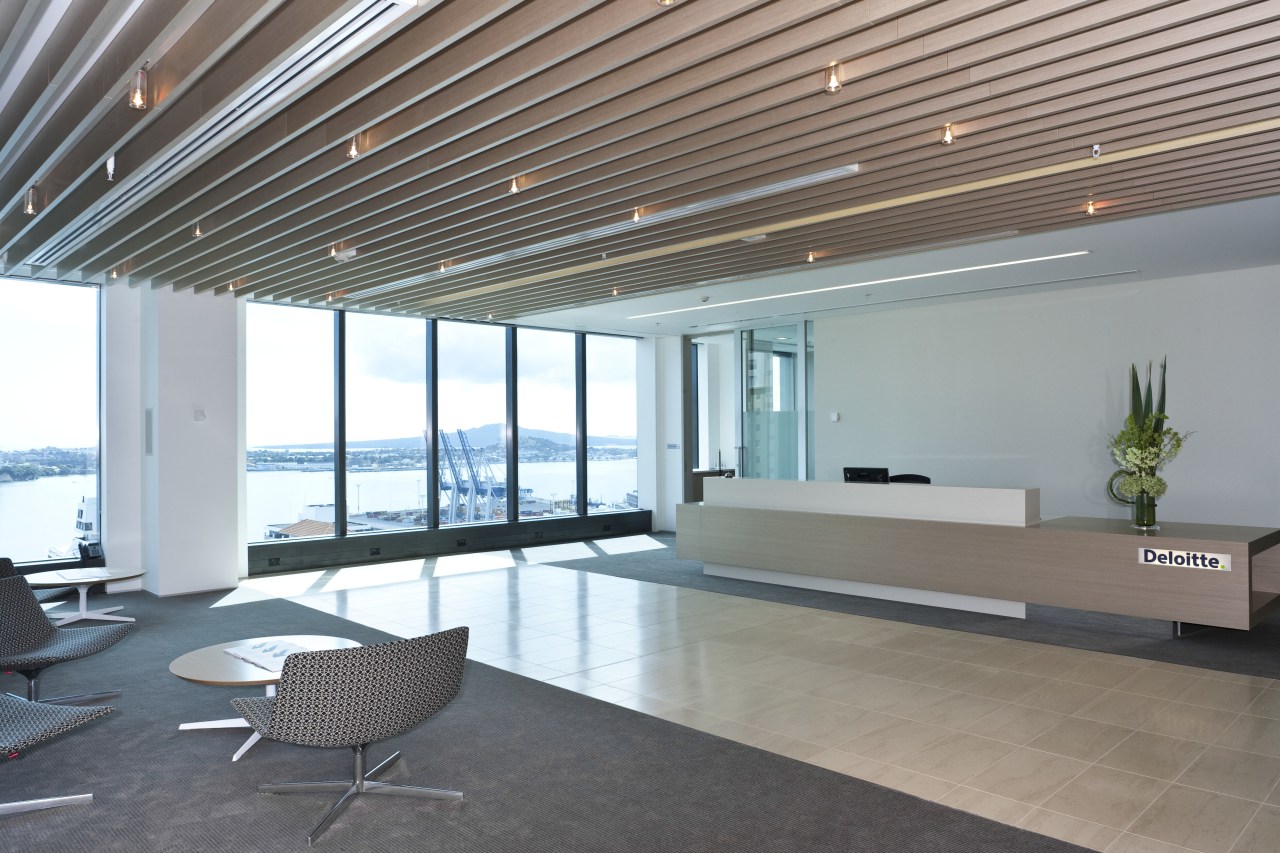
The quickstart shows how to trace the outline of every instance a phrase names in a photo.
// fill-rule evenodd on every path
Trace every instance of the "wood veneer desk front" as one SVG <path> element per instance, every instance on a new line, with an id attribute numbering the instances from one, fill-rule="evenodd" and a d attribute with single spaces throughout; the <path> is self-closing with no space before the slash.
<path id="1" fill-rule="evenodd" d="M 677 507 L 677 554 L 684 558 L 702 560 L 706 573 L 1011 616 L 1025 616 L 1025 602 L 1247 630 L 1280 602 L 1280 529 L 1162 522 L 1160 531 L 1144 534 L 1120 519 L 1062 518 L 1024 524 L 963 522 L 850 514 L 834 511 L 718 504 L 710 492 L 706 502 Z M 1138 559 L 1142 548 L 1230 555 L 1231 571 L 1168 565 L 1142 565 Z M 746 492 L 718 495 L 731 504 L 752 503 Z"/>

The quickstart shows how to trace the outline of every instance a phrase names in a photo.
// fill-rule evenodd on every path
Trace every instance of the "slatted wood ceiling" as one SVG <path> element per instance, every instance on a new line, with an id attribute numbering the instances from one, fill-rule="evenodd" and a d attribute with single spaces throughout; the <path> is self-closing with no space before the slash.
<path id="1" fill-rule="evenodd" d="M 854 259 L 1016 231 L 1023 234 L 1280 192 L 1280 0 L 973 0 L 824 2 L 820 0 L 683 0 L 666 7 L 652 0 L 451 0 L 410 4 L 378 0 L 8 0 L 0 5 L 0 273 L 20 277 L 210 291 L 242 297 L 415 315 L 506 320 L 545 310 L 795 268 L 808 260 Z M 329 38 L 262 109 L 251 104 L 255 90 L 320 39 Z M 129 79 L 147 62 L 149 109 L 137 112 L 124 103 Z M 855 164 L 820 182 L 791 189 L 775 185 Z M 822 91 L 833 66 L 844 82 L 835 95 Z M 369 23 L 347 46 L 334 31 Z M 36 187 L 36 215 L 23 213 L 24 193 Z M 940 144 L 947 123 L 956 142 Z M 345 156 L 354 137 L 360 157 Z"/>

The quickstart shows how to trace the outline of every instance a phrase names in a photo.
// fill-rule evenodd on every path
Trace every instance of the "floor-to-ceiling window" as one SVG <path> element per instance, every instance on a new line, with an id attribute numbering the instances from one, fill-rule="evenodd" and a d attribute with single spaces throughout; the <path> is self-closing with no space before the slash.
<path id="1" fill-rule="evenodd" d="M 246 323 L 248 517 L 249 542 L 424 530 L 444 526 L 554 517 L 634 509 L 638 505 L 636 449 L 636 342 L 629 338 L 267 304 L 250 303 Z"/>
<path id="2" fill-rule="evenodd" d="M 246 366 L 247 521 L 249 541 L 330 536 L 335 532 L 334 312 L 324 310 L 249 303 L 246 314 Z"/>
<path id="3" fill-rule="evenodd" d="M 601 512 L 636 508 L 639 504 L 637 450 L 636 343 L 633 338 L 586 335 L 587 460 L 588 512 Z"/>
<path id="4" fill-rule="evenodd" d="M 429 527 L 427 444 L 427 397 L 426 320 L 415 318 L 349 313 L 345 315 L 345 373 L 346 503 L 349 534 Z"/>
<path id="5" fill-rule="evenodd" d="M 0 279 L 0 359 L 7 368 L 0 373 L 0 400 L 4 401 L 0 425 L 0 554 L 20 563 L 62 557 L 79 557 L 78 541 L 99 541 L 97 502 L 98 444 L 98 292 L 96 288 Z"/>
<path id="6" fill-rule="evenodd" d="M 518 458 L 521 493 L 520 511 L 521 517 L 576 514 L 577 488 L 576 336 L 571 333 L 531 329 L 517 329 Z"/>
<path id="7" fill-rule="evenodd" d="M 437 357 L 438 459 L 441 525 L 502 520 L 506 518 L 507 472 L 507 331 L 506 327 L 447 321 L 437 322 Z"/>

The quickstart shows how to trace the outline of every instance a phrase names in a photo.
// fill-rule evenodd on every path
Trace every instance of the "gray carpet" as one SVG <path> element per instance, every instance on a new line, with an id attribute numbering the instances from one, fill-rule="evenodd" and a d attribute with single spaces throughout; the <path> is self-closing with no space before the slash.
<path id="1" fill-rule="evenodd" d="M 361 851 L 507 851 L 559 853 L 626 851 L 774 851 L 788 853 L 839 851 L 1065 853 L 1079 848 L 618 707 L 481 664 L 469 663 L 461 696 L 439 716 L 394 741 L 370 749 L 374 761 L 398 746 L 407 755 L 387 779 L 466 791 L 463 804 L 366 797 L 354 804 L 320 841 L 319 849 Z M 329 795 L 283 796 L 256 794 L 258 782 L 341 778 L 349 766 L 349 751 L 299 748 L 261 740 L 238 764 L 228 761 L 247 730 L 176 731 L 179 722 L 231 716 L 228 698 L 258 691 L 193 685 L 168 674 L 167 663 L 185 651 L 229 639 L 279 633 L 337 634 L 370 643 L 388 638 L 377 632 L 289 602 L 271 601 L 211 609 L 217 594 L 160 600 L 140 591 L 112 597 L 139 621 L 126 641 L 96 657 L 53 667 L 44 678 L 46 696 L 116 685 L 127 688 L 114 714 L 4 763 L 0 801 L 93 791 L 94 804 L 0 818 L 0 846 L 7 850 L 46 848 L 61 851 L 270 851 L 306 848 L 305 837 L 329 806 Z M 20 692 L 22 679 L 4 675 L 0 688 Z"/>
<path id="2" fill-rule="evenodd" d="M 548 563 L 562 567 L 651 582 L 692 588 L 793 605 L 1076 648 L 1087 649 L 1154 660 L 1280 679 L 1280 614 L 1274 615 L 1249 632 L 1209 627 L 1173 639 L 1170 622 L 1028 604 L 1026 619 L 1008 618 L 704 575 L 701 562 L 676 558 L 674 533 L 653 533 L 652 537 L 668 547 L 662 549 L 612 555 Z"/>

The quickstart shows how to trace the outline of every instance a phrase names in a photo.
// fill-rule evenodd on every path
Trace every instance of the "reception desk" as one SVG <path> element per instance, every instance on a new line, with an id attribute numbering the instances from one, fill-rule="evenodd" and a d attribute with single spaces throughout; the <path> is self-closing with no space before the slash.
<path id="1" fill-rule="evenodd" d="M 708 574 L 1018 617 L 1024 616 L 1026 602 L 1247 630 L 1280 602 L 1280 529 L 1162 522 L 1160 531 L 1143 534 L 1124 520 L 1077 518 L 1039 520 L 1039 490 L 963 488 L 909 484 L 857 484 L 729 479 L 706 482 L 705 502 L 677 507 L 677 555 L 702 561 Z M 1191 565 L 1209 554 L 1219 567 Z"/>

